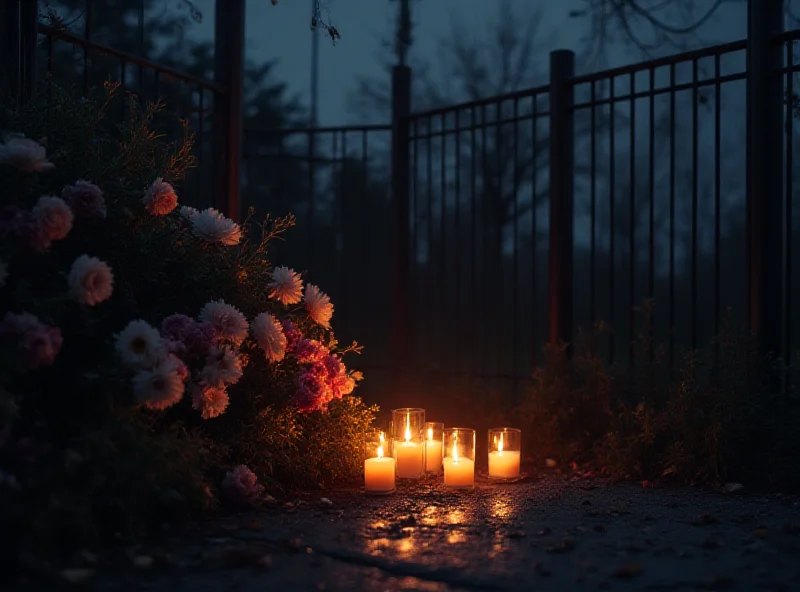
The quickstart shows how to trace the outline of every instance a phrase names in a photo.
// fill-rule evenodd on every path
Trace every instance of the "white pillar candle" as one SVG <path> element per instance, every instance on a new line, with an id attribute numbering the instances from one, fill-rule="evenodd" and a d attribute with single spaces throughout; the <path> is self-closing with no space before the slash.
<path id="1" fill-rule="evenodd" d="M 489 471 L 489 477 L 494 478 L 512 479 L 519 477 L 520 467 L 520 451 L 504 451 L 504 441 L 503 434 L 501 431 L 499 441 L 497 444 L 497 450 L 490 452 L 488 457 Z"/>
<path id="2" fill-rule="evenodd" d="M 398 478 L 420 478 L 425 471 L 424 460 L 424 447 L 419 443 L 407 441 L 400 443 L 396 443 L 394 448 L 396 461 L 396 474 Z"/>
<path id="3" fill-rule="evenodd" d="M 489 476 L 495 478 L 504 478 L 506 479 L 519 477 L 520 467 L 520 453 L 516 451 L 494 451 L 489 453 Z"/>
<path id="4" fill-rule="evenodd" d="M 455 459 L 451 457 L 446 457 L 443 462 L 444 472 L 444 485 L 451 487 L 470 487 L 474 486 L 474 462 L 470 459 L 464 458 Z"/>
<path id="5" fill-rule="evenodd" d="M 442 466 L 442 449 L 443 445 L 442 441 L 433 439 L 433 429 L 429 427 L 426 442 L 426 471 L 431 472 L 439 472 Z"/>
<path id="6" fill-rule="evenodd" d="M 365 474 L 365 491 L 377 493 L 389 492 L 395 489 L 395 459 L 390 457 L 383 457 L 383 448 L 381 445 L 378 449 L 378 457 L 366 459 L 364 468 Z"/>
<path id="7" fill-rule="evenodd" d="M 460 456 L 458 452 L 457 433 L 454 438 L 451 456 L 448 457 L 443 460 L 444 476 L 444 485 L 451 487 L 470 487 L 474 486 L 474 460 Z"/>

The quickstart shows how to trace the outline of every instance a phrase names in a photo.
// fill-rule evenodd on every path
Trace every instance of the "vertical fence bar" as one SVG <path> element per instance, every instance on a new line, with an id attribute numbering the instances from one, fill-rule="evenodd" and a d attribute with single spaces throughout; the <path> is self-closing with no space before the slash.
<path id="1" fill-rule="evenodd" d="M 216 0 L 215 33 L 215 81 L 226 89 L 223 96 L 217 95 L 214 102 L 215 119 L 214 132 L 215 137 L 214 148 L 217 163 L 214 200 L 216 208 L 224 212 L 229 217 L 235 220 L 240 218 L 240 180 L 242 150 L 243 106 L 245 0 Z"/>
<path id="2" fill-rule="evenodd" d="M 22 78 L 21 83 L 21 99 L 26 100 L 32 100 L 36 95 L 38 82 L 37 61 L 38 39 L 38 2 L 34 0 L 21 0 L 21 17 L 20 21 L 22 58 L 21 67 Z"/>
<path id="3" fill-rule="evenodd" d="M 559 50 L 550 53 L 550 87 L 549 91 L 550 143 L 550 226 L 549 249 L 548 290 L 549 320 L 549 341 L 553 345 L 563 342 L 570 345 L 572 339 L 573 299 L 573 219 L 574 197 L 574 89 L 571 80 L 574 75 L 574 53 L 567 50 Z M 568 345 L 567 354 L 573 349 Z"/>
<path id="4" fill-rule="evenodd" d="M 792 238 L 793 224 L 793 196 L 794 186 L 793 182 L 794 140 L 795 127 L 794 125 L 795 107 L 794 60 L 794 44 L 791 40 L 786 44 L 786 93 L 787 101 L 785 113 L 786 121 L 786 151 L 784 176 L 785 180 L 785 199 L 784 222 L 785 232 L 784 285 L 785 318 L 784 351 L 787 359 L 787 363 L 784 369 L 784 389 L 788 392 L 791 388 L 790 375 L 791 357 L 793 345 L 792 321 L 793 317 L 792 301 L 793 289 L 792 264 L 793 244 Z"/>
<path id="5" fill-rule="evenodd" d="M 392 309 L 392 342 L 394 370 L 401 377 L 408 369 L 411 359 L 410 355 L 413 336 L 410 286 L 411 278 L 410 244 L 409 177 L 410 168 L 409 149 L 409 119 L 411 104 L 411 69 L 407 66 L 394 66 L 392 74 L 392 150 L 391 175 L 393 230 L 393 259 L 394 267 L 392 292 L 393 296 Z"/>
<path id="6" fill-rule="evenodd" d="M 86 0 L 84 11 L 84 37 L 87 42 L 92 42 L 94 12 L 94 0 Z M 83 80 L 83 96 L 88 97 L 90 87 L 91 65 L 91 57 L 88 45 L 84 47 Z"/>
<path id="7" fill-rule="evenodd" d="M 21 63 L 20 46 L 21 29 L 20 24 L 20 1 L 10 1 L 0 2 L 0 51 L 2 51 L 2 76 L 0 80 L 0 91 L 11 96 L 19 97 L 21 89 L 20 67 Z"/>
<path id="8" fill-rule="evenodd" d="M 14 97 L 20 103 L 32 99 L 35 95 L 37 83 L 36 61 L 38 33 L 38 8 L 36 0 L 4 0 L 0 5 L 0 52 L 2 52 L 2 77 L 0 77 L 0 92 Z"/>
<path id="9" fill-rule="evenodd" d="M 783 142 L 783 78 L 781 70 L 783 64 L 781 46 L 773 41 L 783 28 L 783 0 L 750 0 L 748 14 L 747 79 L 747 178 L 746 182 L 747 206 L 749 326 L 757 339 L 761 354 L 780 356 L 782 352 L 782 254 Z"/>
<path id="10" fill-rule="evenodd" d="M 628 318 L 628 353 L 629 363 L 632 368 L 635 363 L 635 340 L 636 304 L 635 300 L 636 272 L 637 261 L 636 256 L 636 210 L 637 188 L 636 168 L 637 164 L 636 137 L 637 133 L 636 118 L 636 75 L 634 71 L 629 77 L 630 92 L 629 111 L 630 122 L 629 127 L 629 186 L 629 224 L 628 235 L 629 243 L 628 248 L 629 254 L 628 301 L 629 305 Z"/>
<path id="11" fill-rule="evenodd" d="M 690 350 L 696 350 L 698 345 L 698 256 L 699 244 L 698 240 L 699 226 L 698 216 L 699 212 L 699 127 L 699 91 L 698 87 L 699 73 L 699 62 L 695 58 L 692 62 L 692 142 L 691 155 L 692 166 L 691 177 L 691 233 L 690 274 Z"/>

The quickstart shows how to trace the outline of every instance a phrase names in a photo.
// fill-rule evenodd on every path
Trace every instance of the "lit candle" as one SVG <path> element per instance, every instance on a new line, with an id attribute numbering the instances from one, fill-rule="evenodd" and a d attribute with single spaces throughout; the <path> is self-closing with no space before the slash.
<path id="1" fill-rule="evenodd" d="M 451 487 L 470 487 L 474 486 L 474 460 L 467 458 L 460 458 L 458 453 L 457 440 L 457 432 L 454 437 L 452 451 L 452 456 L 445 458 L 443 462 L 444 470 L 444 485 Z"/>
<path id="2" fill-rule="evenodd" d="M 502 478 L 507 479 L 519 477 L 520 467 L 520 452 L 516 451 L 504 451 L 503 434 L 501 431 L 497 445 L 497 450 L 489 453 L 489 476 L 495 478 Z"/>
<path id="3" fill-rule="evenodd" d="M 405 442 L 395 445 L 396 469 L 396 475 L 400 478 L 420 478 L 425 470 L 424 448 L 421 443 L 411 442 L 412 436 L 410 426 L 410 414 L 407 413 L 405 435 Z"/>
<path id="4" fill-rule="evenodd" d="M 377 448 L 377 458 L 369 458 L 365 460 L 365 490 L 369 492 L 382 493 L 389 492 L 395 489 L 395 459 L 390 457 L 385 457 L 383 448 L 384 436 L 381 432 L 380 437 L 381 444 Z"/>
<path id="5" fill-rule="evenodd" d="M 433 428 L 428 428 L 427 432 L 426 449 L 426 470 L 429 472 L 437 472 L 441 469 L 442 463 L 442 453 L 443 443 L 439 440 L 434 440 L 434 432 Z"/>

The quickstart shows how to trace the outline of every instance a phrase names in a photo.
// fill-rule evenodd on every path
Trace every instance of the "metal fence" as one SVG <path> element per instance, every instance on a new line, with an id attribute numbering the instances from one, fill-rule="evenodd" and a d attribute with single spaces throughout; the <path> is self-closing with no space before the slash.
<path id="1" fill-rule="evenodd" d="M 768 145 L 748 127 L 755 99 L 748 89 L 748 42 L 742 41 L 583 76 L 573 76 L 569 51 L 552 54 L 550 85 L 416 114 L 395 108 L 391 137 L 376 151 L 371 143 L 359 144 L 357 159 L 370 164 L 369 178 L 388 188 L 378 192 L 329 173 L 347 159 L 333 138 L 366 131 L 342 129 L 260 132 L 304 137 L 301 145 L 288 150 L 309 180 L 290 191 L 271 185 L 268 203 L 279 211 L 293 210 L 299 216 L 307 264 L 300 263 L 297 243 L 290 238 L 289 256 L 314 277 L 325 277 L 346 313 L 338 324 L 384 354 L 373 359 L 394 367 L 482 379 L 495 386 L 514 388 L 528 378 L 546 343 L 571 338 L 602 321 L 611 327 L 596 343 L 609 362 L 630 367 L 653 359 L 661 346 L 673 366 L 684 351 L 709 344 L 728 321 L 768 333 L 779 318 L 779 339 L 767 345 L 779 356 L 792 350 L 791 334 L 800 320 L 791 305 L 792 283 L 798 272 L 791 235 L 794 221 L 794 102 L 770 95 L 757 103 L 777 105 L 779 129 Z M 328 250 L 341 256 L 341 244 L 319 230 L 327 223 L 369 257 L 356 266 L 313 259 Z M 792 48 L 800 33 L 792 32 L 778 39 L 785 88 L 792 97 L 795 66 Z M 759 187 L 747 186 L 775 162 L 757 164 L 754 148 L 778 162 L 781 171 Z M 246 155 L 247 170 L 288 158 L 274 153 Z M 405 89 L 396 83 L 409 73 L 395 70 L 395 102 L 403 105 Z M 372 243 L 376 236 L 393 237 L 391 245 Z M 366 327 L 381 327 L 370 335 Z"/>
<path id="2" fill-rule="evenodd" d="M 774 36 L 779 18 L 750 29 L 750 39 L 585 76 L 574 76 L 572 52 L 553 52 L 549 85 L 416 114 L 410 111 L 411 70 L 401 65 L 393 70 L 393 114 L 391 126 L 246 131 L 241 139 L 241 34 L 243 0 L 235 0 L 236 10 L 217 14 L 217 84 L 115 50 L 40 24 L 36 32 L 51 81 L 57 70 L 82 81 L 82 91 L 113 77 L 140 96 L 167 98 L 170 108 L 190 118 L 197 133 L 201 168 L 192 190 L 199 206 L 212 202 L 202 189 L 214 186 L 214 204 L 236 216 L 241 179 L 245 205 L 277 215 L 296 213 L 298 224 L 275 254 L 276 261 L 303 270 L 335 299 L 339 337 L 365 343 L 364 367 L 478 378 L 513 390 L 528 377 L 546 342 L 573 341 L 578 331 L 604 321 L 613 329 L 597 344 L 610 363 L 632 366 L 653 358 L 662 344 L 672 365 L 683 350 L 702 346 L 720 332 L 726 317 L 755 331 L 765 352 L 788 357 L 800 317 L 791 303 L 798 266 L 797 241 L 791 240 L 795 222 L 795 119 L 799 109 L 795 84 L 797 31 Z M 645 301 L 651 303 L 651 316 L 636 311 Z M 23 27 L 20 46 L 29 46 Z"/>
<path id="3" fill-rule="evenodd" d="M 4 86 L 3 93 L 10 92 L 20 100 L 41 99 L 43 93 L 49 101 L 53 87 L 73 89 L 85 96 L 99 92 L 105 82 L 118 82 L 124 95 L 143 102 L 158 101 L 163 103 L 165 116 L 157 122 L 160 132 L 170 140 L 177 140 L 183 127 L 178 118 L 185 120 L 195 135 L 193 147 L 198 164 L 179 188 L 191 205 L 199 207 L 213 206 L 234 217 L 239 217 L 239 187 L 241 147 L 244 23 L 244 0 L 227 0 L 217 12 L 215 20 L 216 30 L 213 50 L 214 80 L 146 59 L 142 56 L 97 42 L 94 38 L 97 16 L 95 12 L 104 7 L 87 0 L 80 14 L 82 30 L 74 34 L 56 19 L 55 26 L 40 23 L 37 0 L 9 0 L 0 4 L 0 81 Z M 139 1 L 139 28 L 143 43 L 144 2 Z M 124 118 L 131 101 L 119 101 L 119 118 Z"/>
<path id="4" fill-rule="evenodd" d="M 117 49 L 90 41 L 90 32 L 83 38 L 44 24 L 38 24 L 40 62 L 43 66 L 39 71 L 43 91 L 50 101 L 53 86 L 64 88 L 74 87 L 76 79 L 81 81 L 77 89 L 84 96 L 100 93 L 105 81 L 118 82 L 121 97 L 135 96 L 139 101 L 159 101 L 163 103 L 163 114 L 167 115 L 158 124 L 160 133 L 164 133 L 168 139 L 178 139 L 182 128 L 179 120 L 187 121 L 195 137 L 193 148 L 197 165 L 177 187 L 190 206 L 207 207 L 214 205 L 214 168 L 207 165 L 213 161 L 212 130 L 215 103 L 225 101 L 226 90 L 212 82 Z M 118 102 L 118 113 L 110 113 L 121 121 L 128 115 L 131 102 L 122 97 Z"/>

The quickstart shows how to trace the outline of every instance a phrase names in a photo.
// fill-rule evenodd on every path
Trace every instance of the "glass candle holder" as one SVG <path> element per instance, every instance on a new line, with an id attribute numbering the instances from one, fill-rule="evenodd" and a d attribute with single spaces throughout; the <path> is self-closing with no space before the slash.
<path id="1" fill-rule="evenodd" d="M 392 452 L 392 441 L 385 431 L 374 429 L 370 429 L 365 432 L 364 461 L 364 472 L 365 492 L 374 495 L 385 495 L 395 491 L 395 472 L 396 462 Z"/>
<path id="2" fill-rule="evenodd" d="M 425 427 L 426 467 L 426 471 L 430 473 L 438 473 L 442 470 L 443 448 L 443 440 L 444 424 L 440 422 L 426 422 Z"/>
<path id="3" fill-rule="evenodd" d="M 519 429 L 503 427 L 488 430 L 488 457 L 489 477 L 493 479 L 515 479 L 519 477 L 520 473 L 521 441 L 521 433 Z"/>
<path id="4" fill-rule="evenodd" d="M 444 486 L 454 488 L 474 488 L 475 450 L 476 437 L 474 429 L 466 428 L 449 428 L 444 430 L 443 436 L 444 456 L 443 460 L 444 478 Z"/>
<path id="5" fill-rule="evenodd" d="M 424 439 L 425 417 L 425 410 L 418 408 L 403 408 L 392 411 L 392 429 L 394 457 L 396 461 L 396 477 L 403 479 L 419 479 L 425 474 L 425 444 Z"/>

